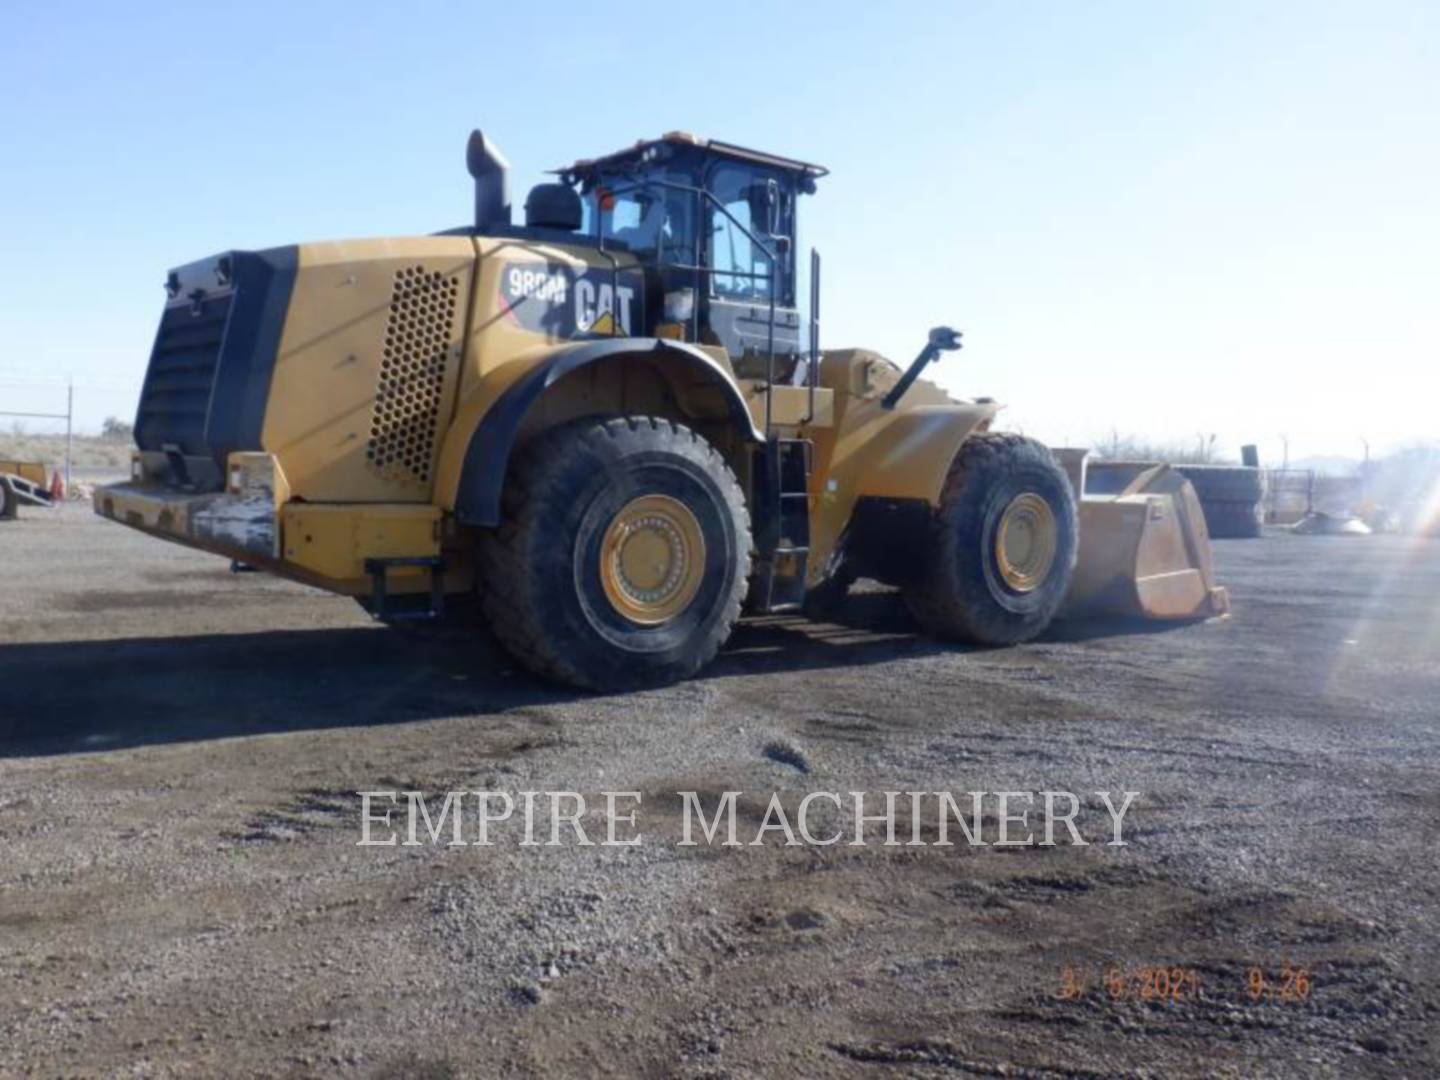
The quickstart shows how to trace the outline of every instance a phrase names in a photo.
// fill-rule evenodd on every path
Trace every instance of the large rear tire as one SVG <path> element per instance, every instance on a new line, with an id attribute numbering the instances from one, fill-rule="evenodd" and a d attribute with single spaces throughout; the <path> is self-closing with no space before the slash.
<path id="1" fill-rule="evenodd" d="M 481 604 L 497 638 L 518 661 L 542 676 L 587 689 L 614 689 L 676 681 L 694 674 L 714 657 L 737 621 L 749 573 L 750 529 L 741 489 L 720 454 L 694 431 L 665 419 L 632 417 L 606 420 L 586 417 L 540 435 L 518 453 L 504 488 L 501 527 L 483 533 L 478 547 Z"/>
<path id="2" fill-rule="evenodd" d="M 903 589 L 906 603 L 923 628 L 938 636 L 981 645 L 1007 645 L 1031 639 L 1047 627 L 1069 589 L 1077 552 L 1076 504 L 1068 479 L 1047 448 L 1034 440 L 1011 434 L 985 433 L 966 440 L 952 462 L 937 510 L 932 517 L 923 570 Z"/>
<path id="3" fill-rule="evenodd" d="M 1193 465 L 1180 464 L 1175 469 L 1190 482 L 1201 502 L 1248 502 L 1253 505 L 1262 499 L 1266 489 L 1264 472 L 1257 468 L 1238 466 Z"/>

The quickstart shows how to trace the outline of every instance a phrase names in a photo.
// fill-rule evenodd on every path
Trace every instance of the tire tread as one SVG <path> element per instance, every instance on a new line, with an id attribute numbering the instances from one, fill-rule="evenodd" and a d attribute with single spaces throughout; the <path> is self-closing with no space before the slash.
<path id="1" fill-rule="evenodd" d="M 970 436 L 961 446 L 951 464 L 941 492 L 939 509 L 931 517 L 927 546 L 929 562 L 917 580 L 904 588 L 905 603 L 921 626 L 936 636 L 987 645 L 1017 643 L 1043 631 L 1063 595 L 1035 625 L 1022 628 L 979 603 L 962 580 L 956 546 L 976 523 L 966 520 L 960 508 L 977 476 L 999 468 L 1006 459 L 1029 458 L 1046 461 L 1069 491 L 1068 482 L 1047 448 L 1031 438 L 1011 433 L 988 432 Z M 1077 552 L 1073 498 L 1069 504 L 1070 521 L 1063 524 L 1072 540 L 1063 577 L 1067 586 Z"/>
<path id="2" fill-rule="evenodd" d="M 537 436 L 517 453 L 502 494 L 502 520 L 499 526 L 482 534 L 479 550 L 479 593 L 487 620 L 500 643 L 517 661 L 546 679 L 590 689 L 601 689 L 608 684 L 572 661 L 563 641 L 553 640 L 544 627 L 541 598 L 533 589 L 533 579 L 525 573 L 526 546 L 535 535 L 543 485 L 564 472 L 566 459 L 598 443 L 617 443 L 648 430 L 669 440 L 687 441 L 704 456 L 704 468 L 717 480 L 729 510 L 741 528 L 736 544 L 741 562 L 738 589 L 732 589 L 723 613 L 692 654 L 683 677 L 711 662 L 738 619 L 749 569 L 749 519 L 742 492 L 729 466 L 717 450 L 688 426 L 654 416 L 589 417 L 561 424 Z"/>

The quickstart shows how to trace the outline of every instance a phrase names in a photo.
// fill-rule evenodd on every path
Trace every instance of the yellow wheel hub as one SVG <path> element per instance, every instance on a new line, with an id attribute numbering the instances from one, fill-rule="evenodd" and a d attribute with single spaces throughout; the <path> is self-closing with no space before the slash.
<path id="1" fill-rule="evenodd" d="M 1053 563 L 1058 546 L 1058 532 L 1054 515 L 1048 503 L 1039 494 L 1025 493 L 1015 497 L 1003 511 L 995 535 L 995 556 L 1000 575 L 1007 587 L 1018 593 L 1028 593 L 1039 587 L 1045 580 Z"/>
<path id="2" fill-rule="evenodd" d="M 665 495 L 646 495 L 633 499 L 614 516 L 603 537 L 600 554 L 600 578 L 607 598 L 617 613 L 638 624 L 661 625 L 684 611 L 695 598 L 703 579 L 706 549 L 700 525 L 693 513 L 680 501 Z"/>

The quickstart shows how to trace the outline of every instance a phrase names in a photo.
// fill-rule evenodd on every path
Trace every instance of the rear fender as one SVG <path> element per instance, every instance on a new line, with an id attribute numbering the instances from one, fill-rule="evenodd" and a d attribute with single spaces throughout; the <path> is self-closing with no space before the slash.
<path id="1" fill-rule="evenodd" d="M 441 508 L 452 512 L 463 525 L 495 526 L 500 522 L 500 496 L 510 459 L 525 416 L 547 390 L 571 372 L 606 361 L 640 359 L 653 364 L 673 386 L 683 376 L 687 390 L 699 386 L 718 392 L 724 417 L 744 441 L 763 442 L 763 434 L 756 428 L 743 394 L 731 374 L 715 359 L 693 346 L 663 339 L 617 338 L 540 349 L 515 357 L 481 380 L 460 404 L 443 446 L 437 476 L 436 498 Z"/>

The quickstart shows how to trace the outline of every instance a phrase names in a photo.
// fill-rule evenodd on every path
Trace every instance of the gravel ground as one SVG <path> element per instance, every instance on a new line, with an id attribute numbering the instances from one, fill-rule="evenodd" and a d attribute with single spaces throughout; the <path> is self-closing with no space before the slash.
<path id="1" fill-rule="evenodd" d="M 699 680 L 623 697 L 572 695 L 518 673 L 478 631 L 400 632 L 372 626 L 351 602 L 257 575 L 230 575 L 224 561 L 145 538 L 72 506 L 0 525 L 0 843 L 0 1075 L 697 1076 L 1435 1075 L 1440 1069 L 1440 872 L 1435 855 L 1440 798 L 1440 541 L 1279 536 L 1215 545 L 1236 613 L 1231 620 L 1157 630 L 1102 624 L 1062 625 L 1040 642 L 1004 651 L 966 651 L 918 638 L 893 593 L 862 590 L 828 625 L 778 617 L 748 622 Z M 806 791 L 1075 791 L 1082 836 L 1109 838 L 1098 790 L 1141 792 L 1125 820 L 1126 846 L 783 846 L 680 846 L 681 791 L 741 790 L 741 839 L 751 838 L 774 791 L 792 813 Z M 519 829 L 497 825 L 492 846 L 360 847 L 359 790 L 641 792 L 639 847 L 521 846 Z M 936 838 L 935 811 L 900 805 L 900 837 Z M 1250 997 L 1253 970 L 1278 989 L 1288 967 L 1308 993 Z M 1152 995 L 1155 968 L 1175 972 L 1181 993 Z"/>

